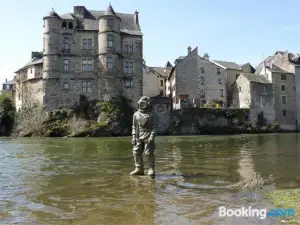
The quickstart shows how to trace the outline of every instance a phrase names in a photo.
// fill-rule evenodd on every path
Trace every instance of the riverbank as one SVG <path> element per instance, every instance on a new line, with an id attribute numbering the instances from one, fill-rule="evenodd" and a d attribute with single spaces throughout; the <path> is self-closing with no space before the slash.
<path id="1" fill-rule="evenodd" d="M 275 190 L 266 195 L 271 201 L 273 205 L 279 208 L 287 209 L 288 208 L 294 209 L 296 213 L 294 217 L 286 217 L 280 218 L 281 222 L 288 224 L 300 224 L 300 189 L 289 189 L 285 190 Z"/>

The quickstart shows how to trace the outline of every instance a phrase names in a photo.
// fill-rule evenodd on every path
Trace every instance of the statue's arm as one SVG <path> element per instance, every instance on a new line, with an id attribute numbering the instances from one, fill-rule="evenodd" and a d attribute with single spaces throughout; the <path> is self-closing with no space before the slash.
<path id="1" fill-rule="evenodd" d="M 136 130 L 137 124 L 136 113 L 133 114 L 132 129 L 132 136 L 135 137 L 136 135 Z"/>

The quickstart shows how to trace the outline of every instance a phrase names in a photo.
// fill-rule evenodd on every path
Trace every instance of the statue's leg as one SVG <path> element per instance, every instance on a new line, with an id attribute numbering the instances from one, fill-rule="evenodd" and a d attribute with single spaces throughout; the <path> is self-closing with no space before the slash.
<path id="1" fill-rule="evenodd" d="M 135 170 L 130 173 L 130 175 L 144 175 L 143 157 L 142 155 L 144 146 L 144 144 L 141 140 L 137 140 L 136 144 L 133 147 L 133 153 L 135 164 Z"/>
<path id="2" fill-rule="evenodd" d="M 145 155 L 149 156 L 148 157 L 148 164 L 149 168 L 148 173 L 149 176 L 154 176 L 155 174 L 155 152 L 154 154 L 155 148 L 155 143 L 153 142 L 149 143 L 146 143 L 145 146 Z"/>

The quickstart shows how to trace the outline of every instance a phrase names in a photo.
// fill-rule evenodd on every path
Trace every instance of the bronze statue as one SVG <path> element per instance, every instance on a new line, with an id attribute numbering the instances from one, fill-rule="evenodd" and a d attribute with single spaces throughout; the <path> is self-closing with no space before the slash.
<path id="1" fill-rule="evenodd" d="M 152 105 L 151 98 L 146 96 L 142 96 L 138 102 L 138 111 L 134 113 L 133 118 L 132 135 L 133 153 L 135 164 L 135 170 L 130 173 L 130 175 L 144 175 L 143 153 L 148 156 L 148 163 L 149 167 L 148 176 L 155 176 L 155 156 L 154 152 L 155 148 L 155 141 L 154 141 L 156 134 L 156 116 L 152 109 Z"/>

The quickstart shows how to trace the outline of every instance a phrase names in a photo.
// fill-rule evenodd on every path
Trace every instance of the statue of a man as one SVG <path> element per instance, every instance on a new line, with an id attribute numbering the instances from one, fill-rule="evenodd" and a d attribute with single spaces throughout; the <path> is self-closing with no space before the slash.
<path id="1" fill-rule="evenodd" d="M 142 96 L 138 102 L 138 111 L 134 113 L 133 118 L 132 135 L 133 153 L 135 164 L 135 170 L 130 173 L 130 175 L 144 175 L 143 153 L 148 156 L 148 163 L 149 167 L 148 176 L 155 176 L 155 156 L 154 152 L 155 148 L 155 141 L 154 141 L 156 133 L 156 116 L 152 109 L 152 105 L 151 98 L 146 96 Z"/>

